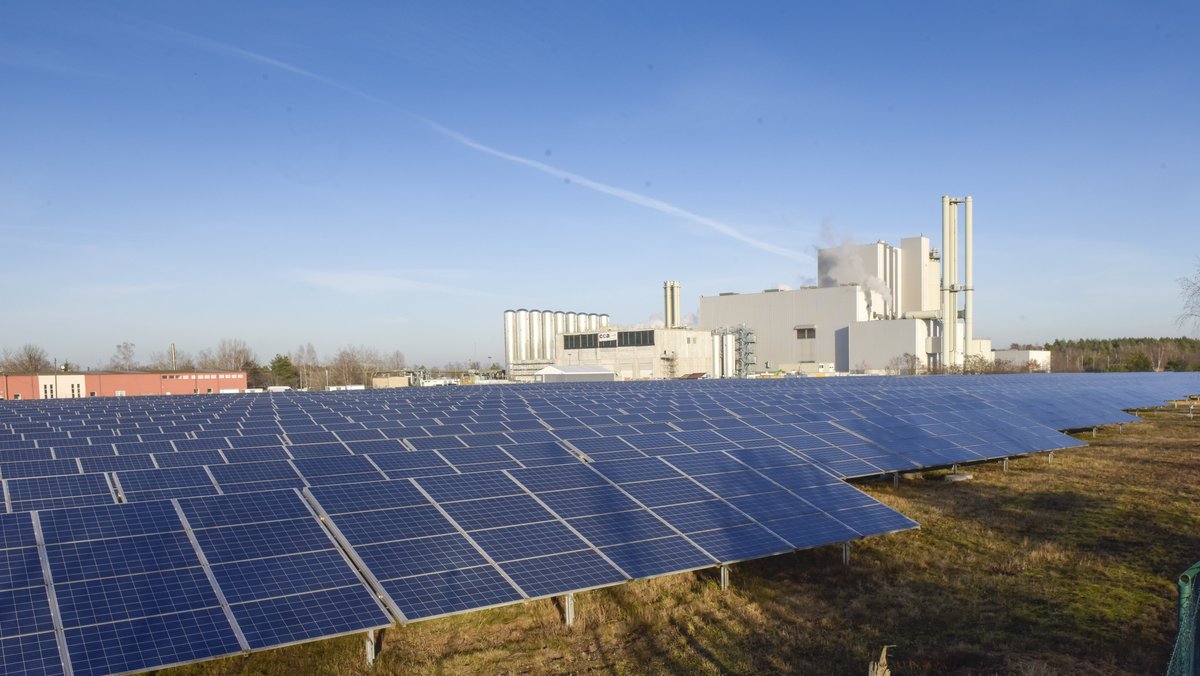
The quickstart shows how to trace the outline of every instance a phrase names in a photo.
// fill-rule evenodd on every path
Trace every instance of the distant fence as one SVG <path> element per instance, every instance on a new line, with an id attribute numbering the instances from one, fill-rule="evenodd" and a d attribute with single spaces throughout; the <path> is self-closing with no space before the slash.
<path id="1" fill-rule="evenodd" d="M 1179 594 L 1179 629 L 1176 643 L 1167 672 L 1168 676 L 1200 676 L 1200 637 L 1198 633 L 1197 615 L 1200 608 L 1200 561 L 1181 575 L 1178 582 Z"/>

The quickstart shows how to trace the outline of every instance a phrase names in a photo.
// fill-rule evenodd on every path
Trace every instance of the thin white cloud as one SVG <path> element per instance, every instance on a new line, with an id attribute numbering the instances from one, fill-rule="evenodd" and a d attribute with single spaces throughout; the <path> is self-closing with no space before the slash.
<path id="1" fill-rule="evenodd" d="M 591 179 L 535 160 L 502 151 L 477 141 L 459 132 L 434 121 L 419 116 L 368 93 L 340 82 L 271 57 L 207 38 L 164 27 L 164 30 L 180 36 L 195 47 L 214 53 L 273 67 L 323 84 L 421 120 L 432 129 L 466 147 L 570 182 L 576 185 L 637 205 L 701 225 L 723 235 L 763 251 L 801 262 L 812 262 L 814 258 L 811 254 L 770 243 L 753 237 L 731 225 L 687 210 L 667 202 Z"/>
<path id="2" fill-rule="evenodd" d="M 708 217 L 703 216 L 658 199 L 590 179 L 535 160 L 504 152 L 473 140 L 461 133 L 426 119 L 425 121 L 431 128 L 469 148 L 534 169 L 592 190 L 612 196 L 625 201 L 702 225 L 724 235 L 764 251 L 798 261 L 811 262 L 814 258 L 809 254 L 780 246 L 751 237 L 735 227 Z"/>

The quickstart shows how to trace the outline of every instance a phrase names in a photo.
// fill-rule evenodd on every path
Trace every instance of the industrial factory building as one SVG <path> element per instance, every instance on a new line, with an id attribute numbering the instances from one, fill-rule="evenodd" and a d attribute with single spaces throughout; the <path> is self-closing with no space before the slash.
<path id="1" fill-rule="evenodd" d="M 961 368 L 968 358 L 992 359 L 990 340 L 977 340 L 973 334 L 973 199 L 942 197 L 942 250 L 934 249 L 925 235 L 903 239 L 898 247 L 883 242 L 823 249 L 818 251 L 818 286 L 793 290 L 770 290 L 748 294 L 726 293 L 700 299 L 700 328 L 729 333 L 732 327 L 744 326 L 751 334 L 741 341 L 736 358 L 749 365 L 745 373 L 882 373 L 900 365 L 931 370 Z M 961 205 L 965 213 L 963 281 L 959 280 L 958 213 Z"/>
<path id="2" fill-rule="evenodd" d="M 992 361 L 991 341 L 974 337 L 973 272 L 973 199 L 942 197 L 942 249 L 935 249 L 925 235 L 905 239 L 897 247 L 884 242 L 822 249 L 818 252 L 818 286 L 793 290 L 771 289 L 755 293 L 728 293 L 700 298 L 699 327 L 682 326 L 679 282 L 664 283 L 664 328 L 619 329 L 608 327 L 608 315 L 575 315 L 527 310 L 505 311 L 505 354 L 510 379 L 533 382 L 538 371 L 552 365 L 600 366 L 625 379 L 679 378 L 700 373 L 716 378 L 782 373 L 814 375 L 887 372 L 899 369 L 959 370 L 970 360 Z M 964 214 L 963 245 L 959 245 L 959 210 Z M 963 252 L 961 281 L 959 249 Z"/>
<path id="3" fill-rule="evenodd" d="M 519 309 L 504 311 L 505 364 L 510 379 L 523 382 L 533 382 L 538 371 L 557 362 L 556 358 L 560 355 L 563 335 L 604 330 L 609 327 L 609 314 Z"/>
<path id="4" fill-rule="evenodd" d="M 186 372 L 101 372 L 37 374 L 5 374 L 0 377 L 0 399 L 18 400 L 123 396 L 203 394 L 242 392 L 247 388 L 247 374 L 243 371 L 190 371 Z"/>

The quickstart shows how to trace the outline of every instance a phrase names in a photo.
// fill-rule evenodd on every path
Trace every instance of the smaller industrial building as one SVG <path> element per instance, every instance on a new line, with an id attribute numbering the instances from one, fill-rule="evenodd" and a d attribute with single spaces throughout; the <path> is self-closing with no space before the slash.
<path id="1" fill-rule="evenodd" d="M 46 399 L 127 396 L 205 394 L 244 392 L 247 387 L 247 374 L 243 371 L 234 372 L 209 370 L 181 372 L 102 372 L 35 374 L 0 374 L 0 400 L 42 400 Z"/>

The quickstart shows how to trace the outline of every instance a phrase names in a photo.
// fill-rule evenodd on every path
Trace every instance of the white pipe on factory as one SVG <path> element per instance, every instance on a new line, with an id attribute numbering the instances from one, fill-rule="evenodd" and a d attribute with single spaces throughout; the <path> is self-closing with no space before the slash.
<path id="1" fill-rule="evenodd" d="M 971 354 L 973 335 L 973 201 L 972 196 L 965 196 L 965 275 L 964 346 L 967 354 Z"/>
<path id="2" fill-rule="evenodd" d="M 951 317 L 950 286 L 951 282 L 948 276 L 951 243 L 950 232 L 950 197 L 943 195 L 942 200 L 942 241 L 941 264 L 941 302 L 940 306 L 941 324 L 940 366 L 944 370 L 949 368 L 951 364 L 949 325 L 954 321 Z"/>

